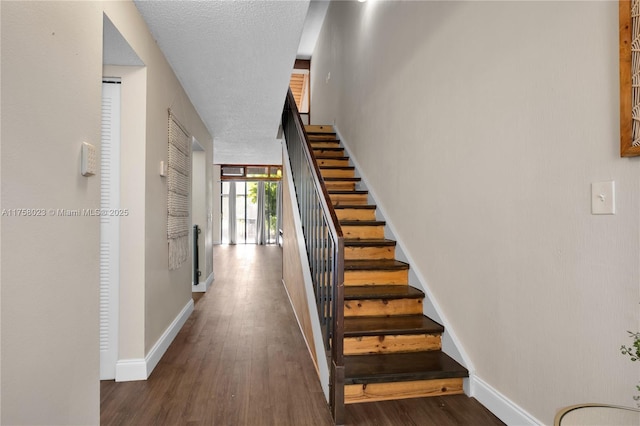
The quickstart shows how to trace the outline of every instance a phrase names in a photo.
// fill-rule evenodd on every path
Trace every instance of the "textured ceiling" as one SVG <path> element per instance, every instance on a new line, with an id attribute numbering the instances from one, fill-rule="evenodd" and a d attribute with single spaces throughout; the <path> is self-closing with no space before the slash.
<path id="1" fill-rule="evenodd" d="M 149 1 L 135 0 L 136 5 L 198 112 L 214 138 L 214 163 L 279 164 L 281 160 L 280 144 L 276 137 L 282 108 L 309 4 L 308 0 L 282 1 Z"/>

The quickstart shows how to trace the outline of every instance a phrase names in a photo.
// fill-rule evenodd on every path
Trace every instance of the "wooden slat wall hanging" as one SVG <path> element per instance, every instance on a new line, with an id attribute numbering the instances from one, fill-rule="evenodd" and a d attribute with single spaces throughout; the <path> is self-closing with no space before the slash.
<path id="1" fill-rule="evenodd" d="M 620 153 L 622 157 L 640 156 L 640 0 L 620 0 L 619 4 L 620 62 Z"/>
<path id="2" fill-rule="evenodd" d="M 189 251 L 189 232 L 190 224 L 189 215 L 190 211 L 189 207 L 191 162 L 191 145 L 188 133 L 169 110 L 168 174 L 167 181 L 168 187 L 167 232 L 169 247 L 169 270 L 178 269 L 188 259 Z"/>

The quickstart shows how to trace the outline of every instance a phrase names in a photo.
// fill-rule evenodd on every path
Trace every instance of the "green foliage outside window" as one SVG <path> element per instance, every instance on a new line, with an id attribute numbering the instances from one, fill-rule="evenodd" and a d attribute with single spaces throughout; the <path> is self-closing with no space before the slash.
<path id="1" fill-rule="evenodd" d="M 275 230 L 277 222 L 276 212 L 277 214 L 277 182 L 265 182 L 265 220 L 269 221 L 268 225 L 270 230 Z M 256 204 L 258 195 L 258 182 L 248 182 L 248 196 L 252 203 Z"/>

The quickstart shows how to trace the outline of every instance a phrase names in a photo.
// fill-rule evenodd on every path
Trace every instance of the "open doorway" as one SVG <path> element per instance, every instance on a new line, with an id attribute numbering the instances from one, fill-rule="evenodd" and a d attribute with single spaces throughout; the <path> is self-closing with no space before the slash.
<path id="1" fill-rule="evenodd" d="M 206 270 L 206 261 L 205 238 L 208 227 L 207 198 L 206 152 L 196 138 L 192 136 L 192 187 L 191 196 L 192 238 L 191 242 L 192 250 L 192 292 L 206 292 L 210 282 L 205 274 Z"/>
<path id="2" fill-rule="evenodd" d="M 132 335 L 140 330 L 130 323 L 131 307 L 141 305 L 145 301 L 131 295 L 139 292 L 130 284 L 139 282 L 139 278 L 144 275 L 144 254 L 139 248 L 138 242 L 144 239 L 144 208 L 144 201 L 139 195 L 144 183 L 144 168 L 139 168 L 140 160 L 144 160 L 144 144 L 140 142 L 145 140 L 144 118 L 146 113 L 146 69 L 144 64 L 108 17 L 103 14 L 103 71 L 102 130 L 100 164 L 101 194 L 101 209 L 127 211 L 127 221 L 116 215 L 100 216 L 100 312 L 99 316 L 100 360 L 100 380 L 119 380 L 118 366 L 120 360 L 127 357 L 129 347 L 121 341 L 121 329 Z M 126 181 L 127 185 L 120 184 Z"/>
<path id="3" fill-rule="evenodd" d="M 221 234 L 223 244 L 278 244 L 281 225 L 280 211 L 281 199 L 281 166 L 236 166 L 222 165 L 221 170 Z"/>

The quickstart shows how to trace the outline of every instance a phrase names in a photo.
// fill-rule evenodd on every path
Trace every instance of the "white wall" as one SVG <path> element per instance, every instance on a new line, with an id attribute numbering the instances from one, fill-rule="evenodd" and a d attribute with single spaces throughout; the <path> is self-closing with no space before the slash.
<path id="1" fill-rule="evenodd" d="M 212 182 L 212 187 L 213 213 L 213 240 L 214 244 L 221 244 L 221 182 L 220 177 L 221 169 L 219 165 L 213 165 L 212 178 L 209 182 Z"/>
<path id="2" fill-rule="evenodd" d="M 142 122 L 123 118 L 123 130 L 130 129 L 123 141 L 123 152 L 131 156 L 123 159 L 123 198 L 121 207 L 130 209 L 133 222 L 121 221 L 123 233 L 132 224 L 129 245 L 123 245 L 134 258 L 120 271 L 128 275 L 121 280 L 121 297 L 132 296 L 121 303 L 121 325 L 132 325 L 120 332 L 120 357 L 145 358 L 161 336 L 191 300 L 191 259 L 180 270 L 168 272 L 166 227 L 166 182 L 159 174 L 159 162 L 167 159 L 167 111 L 168 107 L 205 148 L 208 159 L 212 157 L 212 139 L 131 2 L 0 2 L 2 63 L 2 175 L 2 209 L 86 209 L 99 207 L 99 176 L 87 178 L 80 175 L 80 147 L 83 140 L 100 147 L 103 13 L 110 19 L 146 66 L 121 73 L 124 79 L 141 83 L 131 91 L 123 90 L 123 99 L 134 95 L 145 105 Z M 99 225 L 98 217 L 2 217 L 1 373 L 2 424 L 99 424 L 99 347 L 98 343 Z"/>
<path id="3" fill-rule="evenodd" d="M 205 164 L 205 186 L 204 188 L 206 197 L 205 202 L 205 215 L 206 229 L 202 232 L 206 233 L 203 237 L 204 251 L 204 263 L 201 263 L 201 268 L 206 272 L 202 272 L 208 277 L 213 273 L 213 255 L 214 233 L 214 224 L 213 220 L 214 216 L 214 208 L 215 204 L 214 200 L 213 179 L 213 170 L 214 166 L 210 162 L 211 158 L 206 152 L 203 161 Z"/>
<path id="4" fill-rule="evenodd" d="M 198 259 L 201 275 L 199 279 L 200 283 L 206 281 L 208 275 L 206 270 L 207 266 L 205 262 L 206 251 L 204 243 L 207 232 L 207 198 L 206 161 L 206 153 L 203 151 L 193 151 L 192 156 L 192 224 L 200 226 L 201 232 L 198 239 L 199 245 L 199 254 Z"/>
<path id="5" fill-rule="evenodd" d="M 167 161 L 167 110 L 170 108 L 177 118 L 205 149 L 209 157 L 212 155 L 212 137 L 200 119 L 162 53 L 157 46 L 133 3 L 127 2 L 104 2 L 104 11 L 147 68 L 146 115 L 146 148 L 144 162 L 138 167 L 144 167 L 145 185 L 145 221 L 144 225 L 145 239 L 145 355 L 149 352 L 171 323 L 191 299 L 191 258 L 179 270 L 169 271 L 166 226 L 166 206 L 167 194 L 166 179 L 159 175 L 159 161 Z"/>
<path id="6" fill-rule="evenodd" d="M 537 420 L 550 425 L 558 408 L 575 403 L 596 401 L 631 406 L 639 370 L 619 353 L 620 344 L 628 342 L 626 331 L 639 329 L 639 263 L 640 173 L 638 160 L 619 158 L 618 65 L 618 2 L 332 2 L 312 60 L 312 108 L 315 124 L 335 123 L 412 259 L 412 266 L 426 281 L 476 369 L 475 375 Z M 590 215 L 590 183 L 615 180 L 618 213 L 614 216 Z"/>
<path id="7" fill-rule="evenodd" d="M 2 222 L 2 301 L 0 326 L 2 330 L 2 368 L 1 372 L 2 416 L 0 423 L 8 425 L 31 424 L 97 424 L 99 420 L 99 348 L 98 343 L 99 221 L 97 217 L 55 217 L 48 209 L 80 209 L 99 208 L 99 176 L 83 177 L 80 173 L 81 142 L 85 141 L 100 147 L 101 82 L 102 66 L 102 14 L 98 2 L 1 2 L 2 94 L 2 167 L 2 209 L 44 209 L 46 217 L 26 217 L 4 216 Z"/>

